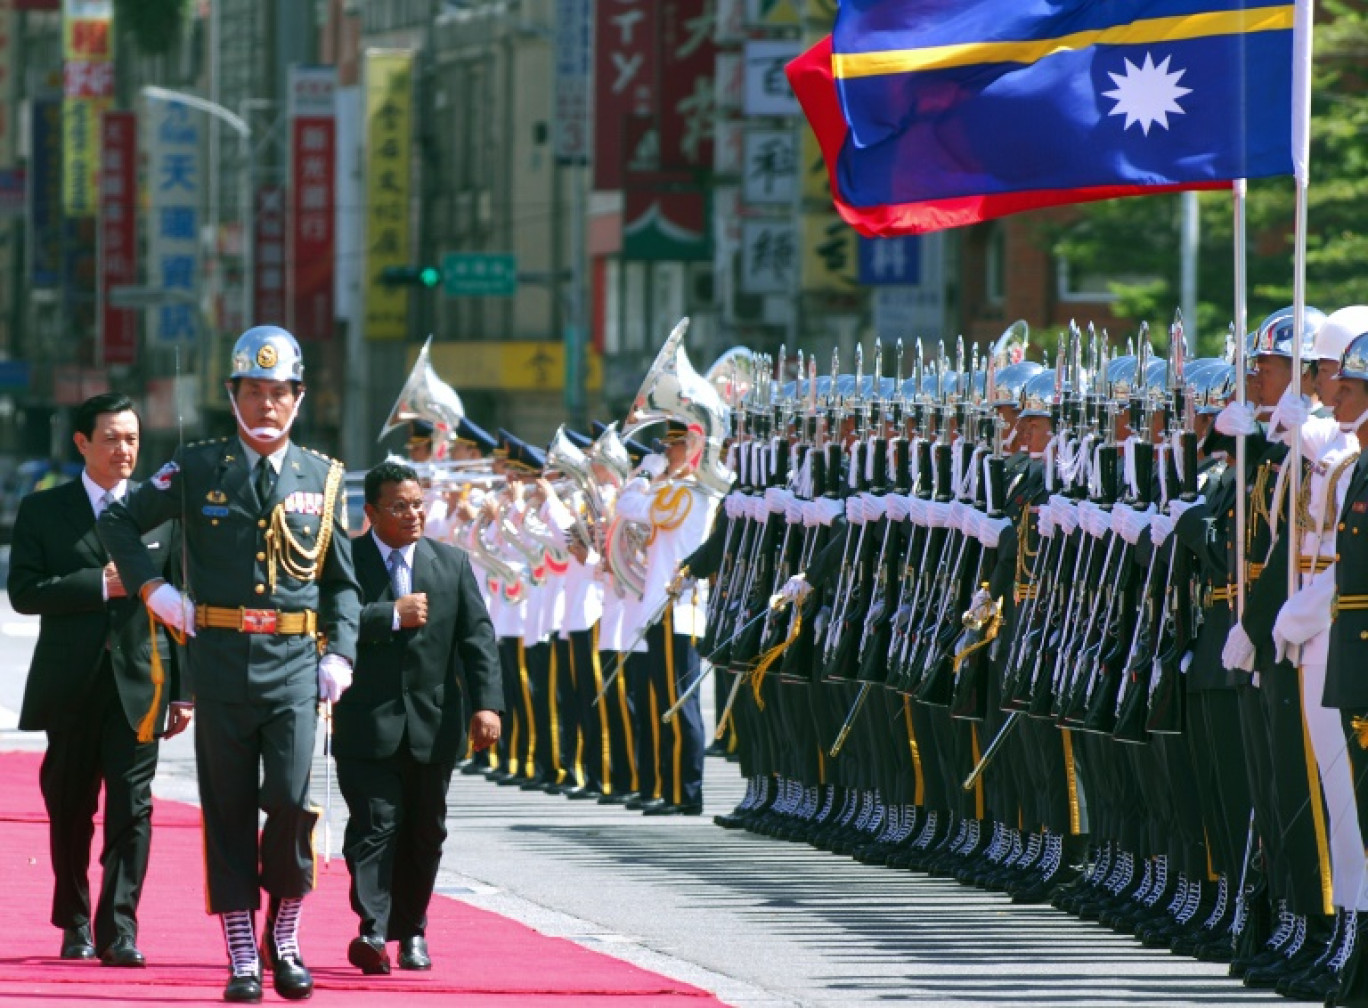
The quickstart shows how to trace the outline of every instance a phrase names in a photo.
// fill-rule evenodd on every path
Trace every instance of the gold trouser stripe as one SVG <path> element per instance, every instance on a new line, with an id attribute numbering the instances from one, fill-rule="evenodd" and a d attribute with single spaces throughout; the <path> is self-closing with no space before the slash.
<path id="1" fill-rule="evenodd" d="M 609 724 L 608 701 L 593 706 L 593 715 L 598 722 L 602 750 L 601 777 L 600 785 L 604 794 L 612 794 L 612 765 Z M 599 636 L 599 626 L 597 622 L 591 629 L 591 671 L 594 683 L 595 697 L 603 691 L 601 663 L 598 650 Z"/>
<path id="2" fill-rule="evenodd" d="M 1307 724 L 1303 704 L 1302 719 L 1302 728 L 1305 764 L 1307 773 L 1309 792 L 1309 802 L 1317 851 L 1318 866 L 1321 882 L 1323 913 L 1329 915 L 1335 913 L 1327 834 L 1319 776 L 1319 772 Z M 1305 696 L 1303 668 L 1298 664 L 1297 671 L 1299 696 Z"/>
<path id="3" fill-rule="evenodd" d="M 985 804 L 984 775 L 980 774 L 974 784 L 975 798 L 975 817 L 980 820 L 985 819 Z M 977 723 L 971 722 L 971 754 L 974 766 L 977 766 L 981 756 L 977 727 Z"/>
<path id="4" fill-rule="evenodd" d="M 628 704 L 626 684 L 626 671 L 624 666 L 623 673 L 618 676 L 616 682 L 622 729 L 624 734 L 626 754 L 630 762 L 631 772 L 631 791 L 639 793 L 641 784 L 635 749 L 634 730 Z M 623 655 L 619 651 L 618 660 L 623 661 Z"/>
<path id="5" fill-rule="evenodd" d="M 1206 826 L 1203 827 L 1204 837 L 1204 846 L 1206 858 L 1207 872 L 1207 881 L 1215 883 L 1219 880 L 1219 874 L 1215 871 L 1212 859 L 1212 845 Z"/>
<path id="6" fill-rule="evenodd" d="M 660 724 L 658 702 L 655 685 L 648 677 L 647 687 L 651 732 L 651 750 L 654 755 L 654 777 L 652 791 L 648 798 L 663 798 L 663 783 L 661 761 Z"/>
<path id="7" fill-rule="evenodd" d="M 523 699 L 528 736 L 524 770 L 524 775 L 530 779 L 536 775 L 535 755 L 536 745 L 535 710 L 532 700 L 530 686 L 530 677 L 527 670 L 524 640 L 520 636 L 517 640 L 517 649 L 520 683 Z"/>
<path id="8" fill-rule="evenodd" d="M 925 784 L 918 743 L 915 734 L 911 713 L 910 698 L 903 696 L 904 717 L 909 746 L 913 762 L 914 776 L 914 804 L 920 806 L 924 804 L 924 790 Z"/>
<path id="9" fill-rule="evenodd" d="M 677 686 L 675 678 L 675 665 L 673 651 L 673 623 L 672 614 L 668 608 L 663 621 L 666 674 L 666 689 L 670 708 L 677 702 Z M 682 804 L 682 762 L 683 732 L 678 722 L 671 722 L 671 732 L 673 739 L 672 765 L 673 769 L 673 804 Z"/>
<path id="10" fill-rule="evenodd" d="M 586 778 L 583 770 L 584 728 L 577 715 L 574 719 L 575 735 L 575 748 L 573 772 L 576 786 L 584 786 Z M 566 636 L 565 641 L 567 649 L 568 671 L 570 678 L 570 695 L 577 700 L 572 706 L 578 715 L 579 677 L 575 661 L 575 642 L 572 636 Z"/>
<path id="11" fill-rule="evenodd" d="M 818 770 L 818 785 L 825 786 L 827 782 L 826 771 L 826 762 L 825 753 L 822 746 L 818 744 L 817 748 Z"/>
<path id="12" fill-rule="evenodd" d="M 1081 816 L 1078 795 L 1078 786 L 1076 768 L 1073 751 L 1071 729 L 1061 729 L 1066 780 L 1069 810 L 1069 823 L 1070 835 L 1079 835 L 1081 831 Z"/>
<path id="13" fill-rule="evenodd" d="M 557 696 L 558 684 L 558 675 L 557 650 L 554 640 L 549 640 L 546 645 L 549 651 L 548 660 L 548 693 L 547 700 L 549 713 L 550 749 L 550 761 L 553 783 L 559 784 L 564 781 L 566 774 L 561 762 L 561 737 Z"/>

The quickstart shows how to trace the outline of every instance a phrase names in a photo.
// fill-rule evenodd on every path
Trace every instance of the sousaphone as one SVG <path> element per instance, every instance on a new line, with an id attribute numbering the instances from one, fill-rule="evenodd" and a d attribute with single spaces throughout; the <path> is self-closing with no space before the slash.
<path id="1" fill-rule="evenodd" d="M 430 335 L 423 345 L 379 435 L 378 440 L 382 440 L 386 435 L 413 420 L 424 420 L 434 425 L 433 458 L 438 461 L 446 457 L 450 441 L 454 438 L 465 413 L 461 398 L 455 390 L 438 376 L 430 361 L 429 349 L 432 339 Z"/>

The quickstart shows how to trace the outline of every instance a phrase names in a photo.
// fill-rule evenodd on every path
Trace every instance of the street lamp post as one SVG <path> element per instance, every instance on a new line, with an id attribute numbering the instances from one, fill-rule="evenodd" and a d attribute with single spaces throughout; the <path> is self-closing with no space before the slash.
<path id="1" fill-rule="evenodd" d="M 181 103 L 215 117 L 238 134 L 240 149 L 240 217 L 242 252 L 242 314 L 244 326 L 251 326 L 253 306 L 251 222 L 251 129 L 245 119 L 219 104 L 193 94 L 147 84 L 140 89 L 144 99 L 150 100 Z M 217 172 L 218 164 L 211 164 L 211 170 Z"/>

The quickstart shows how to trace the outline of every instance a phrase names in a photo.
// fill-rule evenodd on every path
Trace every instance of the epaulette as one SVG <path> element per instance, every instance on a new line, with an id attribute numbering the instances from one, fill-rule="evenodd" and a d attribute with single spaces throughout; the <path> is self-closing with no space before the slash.
<path id="1" fill-rule="evenodd" d="M 344 465 L 341 461 L 309 447 L 300 446 L 301 450 L 326 462 L 330 465 Z"/>
<path id="2" fill-rule="evenodd" d="M 229 439 L 226 437 L 218 437 L 216 438 L 208 438 L 186 443 L 185 448 L 195 448 L 224 443 Z"/>

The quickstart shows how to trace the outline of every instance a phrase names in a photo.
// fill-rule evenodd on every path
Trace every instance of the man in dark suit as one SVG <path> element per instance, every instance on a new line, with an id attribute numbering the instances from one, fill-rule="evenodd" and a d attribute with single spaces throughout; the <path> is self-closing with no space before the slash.
<path id="1" fill-rule="evenodd" d="M 74 442 L 86 461 L 81 479 L 25 497 L 15 523 L 7 590 L 16 611 L 41 616 L 40 633 L 28 675 L 19 728 L 47 731 L 48 743 L 39 777 L 50 822 L 50 844 L 55 880 L 51 923 L 63 929 L 62 958 L 87 959 L 99 954 L 105 965 L 139 967 L 146 964 L 137 946 L 136 910 L 147 866 L 151 829 L 151 783 L 157 760 L 157 737 L 171 699 L 179 698 L 179 682 L 170 648 L 159 631 L 155 663 L 146 610 L 125 589 L 94 529 L 98 513 L 136 488 L 128 479 L 137 462 L 140 428 L 131 400 L 116 393 L 89 398 L 76 412 Z M 100 783 L 105 786 L 103 880 L 92 933 L 88 869 Z M 163 525 L 145 538 L 153 562 L 164 569 L 171 549 L 171 525 Z M 169 737 L 185 729 L 189 712 L 177 706 L 163 735 Z"/>
<path id="2" fill-rule="evenodd" d="M 498 742 L 504 704 L 499 658 L 494 631 L 468 558 L 459 550 L 424 537 L 424 493 L 413 468 L 388 461 L 368 472 L 364 490 L 370 531 L 353 541 L 353 555 L 363 600 L 354 684 L 335 705 L 333 746 L 339 786 L 350 811 L 342 848 L 352 877 L 351 902 L 360 919 L 360 935 L 349 944 L 348 960 L 369 975 L 390 972 L 386 941 L 399 941 L 399 967 L 418 971 L 432 967 L 423 933 L 445 837 L 446 797 L 455 762 L 466 750 L 465 708 L 473 711 L 468 734 L 476 752 Z"/>

